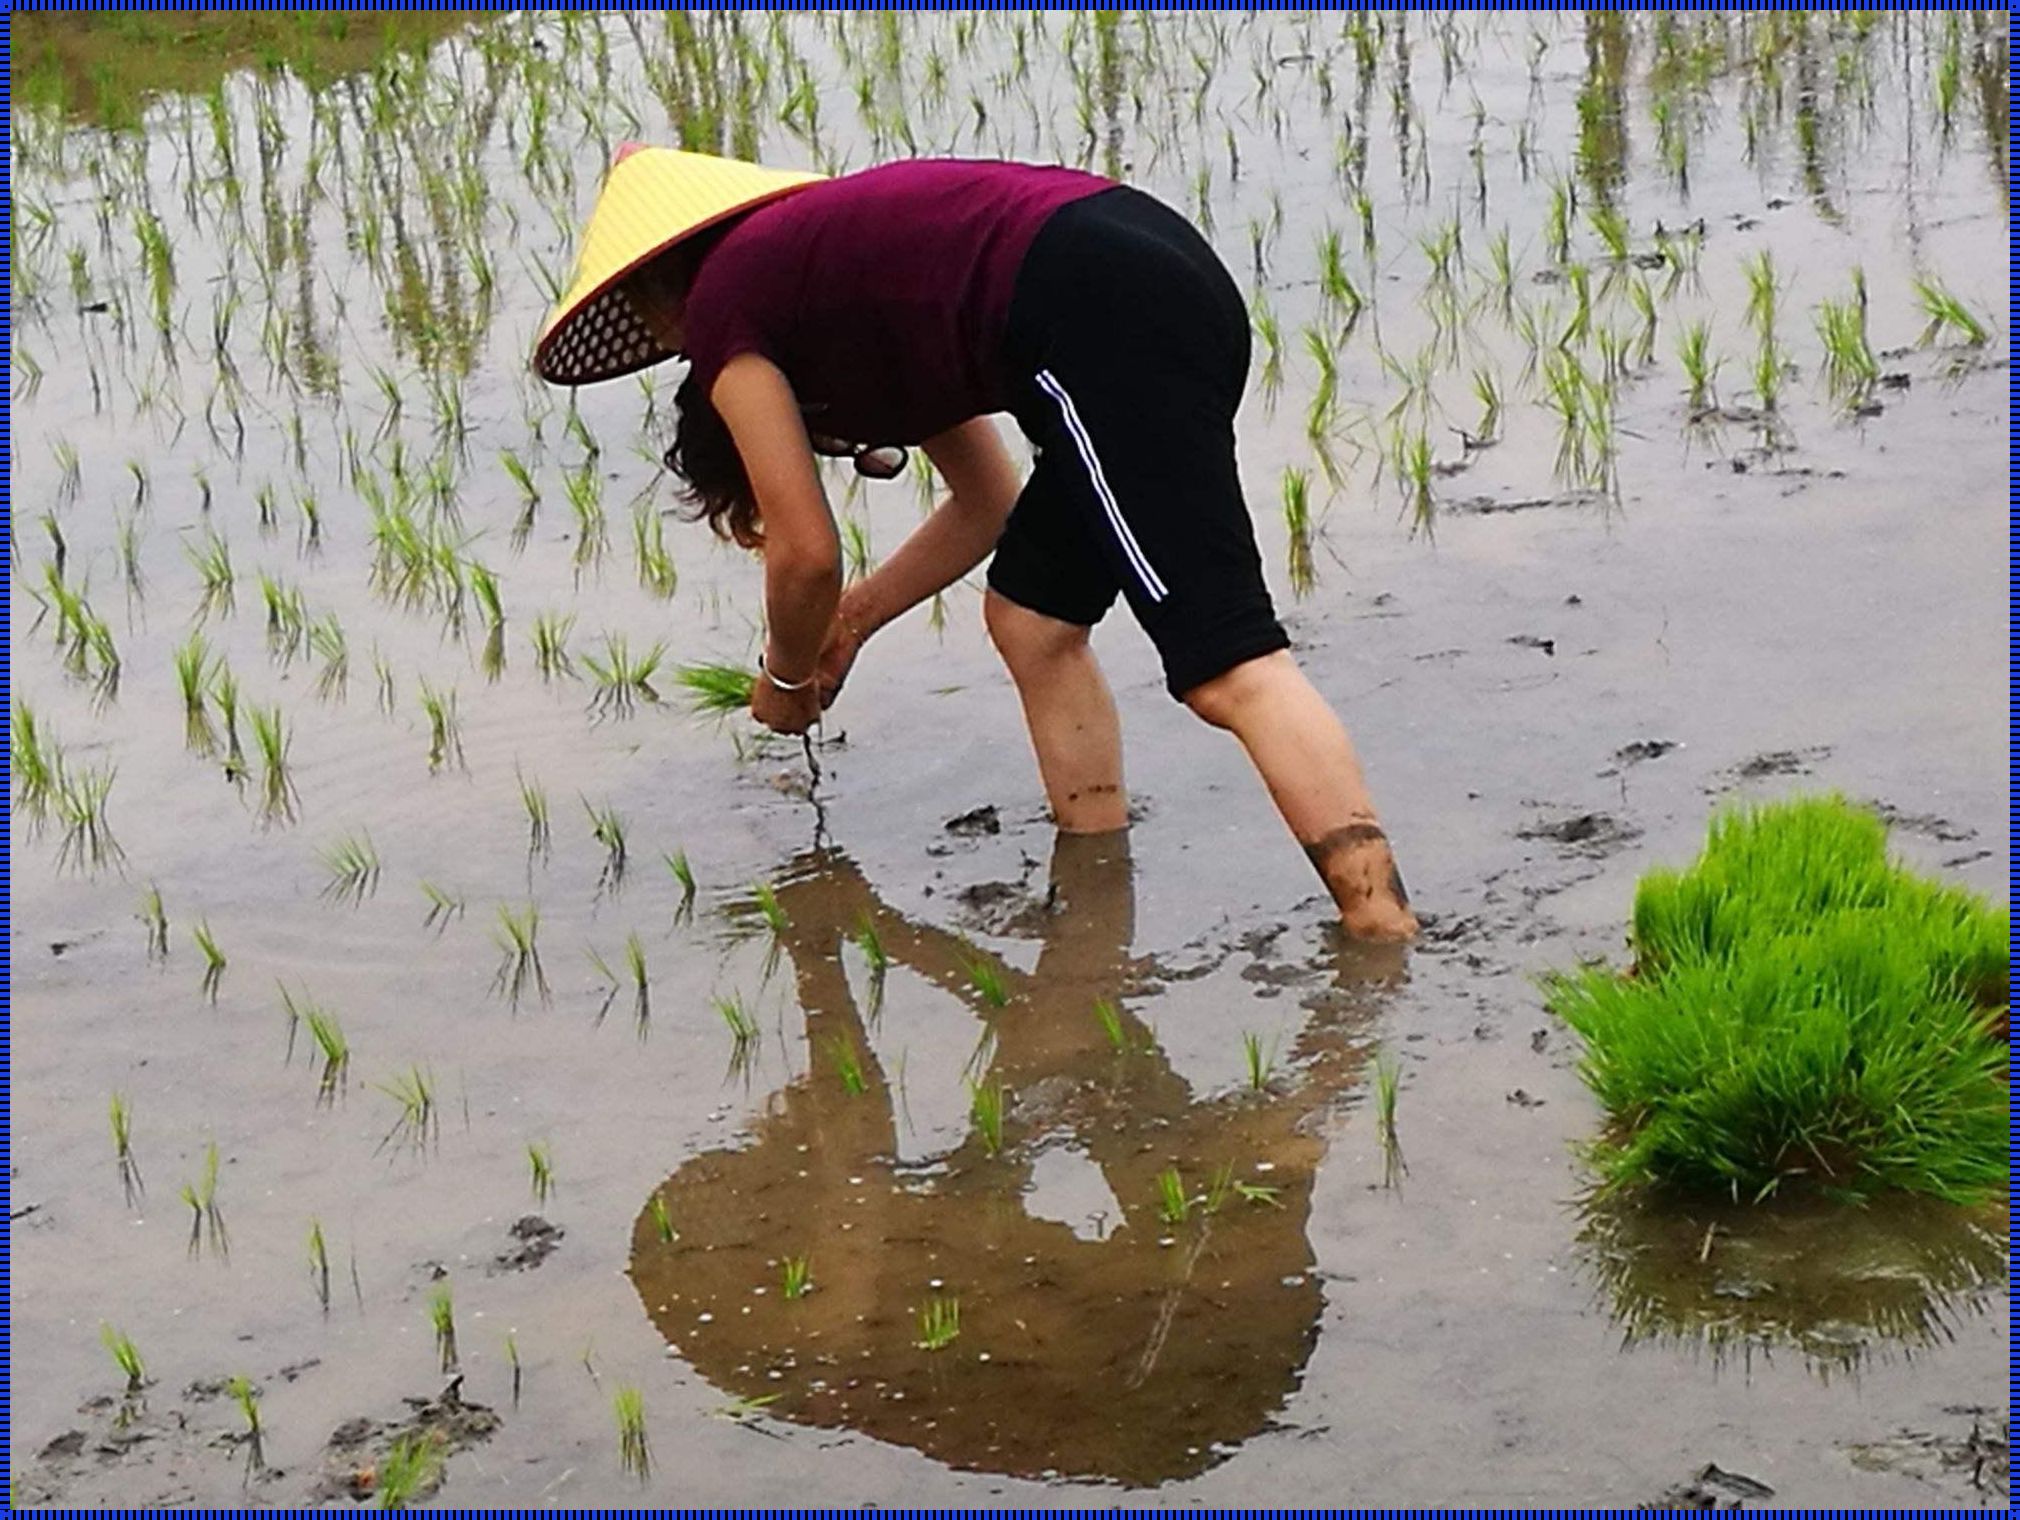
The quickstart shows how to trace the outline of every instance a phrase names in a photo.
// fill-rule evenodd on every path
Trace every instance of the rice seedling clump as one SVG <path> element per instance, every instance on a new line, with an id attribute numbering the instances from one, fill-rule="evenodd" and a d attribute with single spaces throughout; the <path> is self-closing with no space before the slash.
<path id="1" fill-rule="evenodd" d="M 1636 964 L 1626 977 L 1598 965 L 1550 981 L 1549 1004 L 1585 1042 L 1581 1073 L 1612 1119 L 1590 1151 L 1607 1188 L 1660 1183 L 1760 1199 L 1797 1180 L 1855 1196 L 1897 1188 L 1970 1204 L 2007 1185 L 2006 1009 L 2009 980 L 2009 912 L 1966 891 L 1922 878 L 1887 859 L 1881 819 L 1834 796 L 1730 810 L 1714 820 L 1705 852 L 1688 871 L 1655 870 L 1639 883 L 1631 938 Z"/>

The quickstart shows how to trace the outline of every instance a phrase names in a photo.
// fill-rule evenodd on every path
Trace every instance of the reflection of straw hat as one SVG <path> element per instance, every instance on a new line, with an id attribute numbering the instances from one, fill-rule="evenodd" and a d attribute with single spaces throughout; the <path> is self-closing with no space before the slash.
<path id="1" fill-rule="evenodd" d="M 616 287 L 627 274 L 661 252 L 728 217 L 819 182 L 824 176 L 807 172 L 775 170 L 727 158 L 627 143 L 619 148 L 585 230 L 570 288 L 548 319 L 535 343 L 534 368 L 548 382 L 573 386 L 621 376 L 673 356 L 654 338 Z"/>

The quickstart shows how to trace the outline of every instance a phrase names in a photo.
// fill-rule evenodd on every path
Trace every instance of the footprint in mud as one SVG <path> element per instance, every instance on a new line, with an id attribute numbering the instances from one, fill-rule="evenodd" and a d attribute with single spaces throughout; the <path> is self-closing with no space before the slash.
<path id="1" fill-rule="evenodd" d="M 1959 1405 L 1946 1407 L 1943 1413 L 1959 1423 L 1949 1431 L 1937 1432 L 1904 1429 L 1885 1441 L 1855 1444 L 1846 1448 L 1853 1465 L 1864 1470 L 1902 1473 L 1942 1490 L 1951 1502 L 1983 1506 L 1995 1502 L 2005 1506 L 2010 1496 L 2009 1412 L 1984 1406 Z M 1968 1433 L 1961 1427 L 1964 1419 L 1969 1419 Z"/>
<path id="2" fill-rule="evenodd" d="M 740 1143 L 694 1157 L 656 1189 L 634 1224 L 630 1273 L 644 1307 L 676 1352 L 744 1409 L 811 1427 L 852 1429 L 967 1470 L 1150 1486 L 1206 1471 L 1277 1420 L 1316 1344 L 1325 1300 L 1306 1226 L 1328 1126 L 1316 1122 L 1359 1085 L 1393 965 L 1333 957 L 1337 998 L 1308 1016 L 1255 1087 L 1196 1093 L 1126 1002 L 1162 978 L 1130 955 L 1135 917 L 1126 837 L 1059 837 L 1046 893 L 1074 906 L 1035 924 L 1036 967 L 1001 969 L 1001 1000 L 976 995 L 962 938 L 891 910 L 846 859 L 833 858 L 778 891 L 790 927 L 780 935 L 812 1051 L 847 1051 L 846 1071 L 819 1060 L 769 1098 Z M 839 949 L 868 923 L 889 962 L 980 1015 L 984 1039 L 966 1075 L 971 1108 L 963 1136 L 939 1155 L 900 1163 L 901 1133 L 925 1077 L 884 1063 L 871 1036 L 878 1005 L 860 1006 Z M 1077 1199 L 1105 1200 L 1096 1230 L 1045 1204 L 1043 1158 L 1072 1155 Z"/>
<path id="3" fill-rule="evenodd" d="M 1765 752 L 1756 755 L 1720 773 L 1720 784 L 1707 789 L 1714 793 L 1747 782 L 1772 777 L 1809 775 L 1816 765 L 1829 758 L 1832 752 L 1830 745 L 1817 745 L 1800 749 Z"/>
<path id="4" fill-rule="evenodd" d="M 1740 1510 L 1749 1501 L 1773 1498 L 1775 1489 L 1741 1473 L 1727 1471 L 1714 1463 L 1708 1463 L 1688 1481 L 1674 1485 L 1653 1501 L 1636 1505 L 1636 1510 Z"/>
<path id="5" fill-rule="evenodd" d="M 510 1236 L 514 1244 L 494 1258 L 487 1268 L 487 1275 L 495 1276 L 506 1273 L 530 1271 L 538 1268 L 557 1250 L 566 1233 L 562 1228 L 551 1224 L 539 1216 L 529 1215 L 521 1218 L 511 1227 Z"/>

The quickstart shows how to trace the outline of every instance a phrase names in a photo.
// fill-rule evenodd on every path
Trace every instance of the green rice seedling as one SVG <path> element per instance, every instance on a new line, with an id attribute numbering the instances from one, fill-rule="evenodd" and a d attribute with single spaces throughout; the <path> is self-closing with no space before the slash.
<path id="1" fill-rule="evenodd" d="M 752 884 L 752 902 L 774 936 L 782 936 L 789 927 L 789 919 L 783 907 L 779 902 L 774 888 L 769 883 L 757 882 Z"/>
<path id="2" fill-rule="evenodd" d="M 375 645 L 373 652 L 373 663 L 376 692 L 376 704 L 381 713 L 390 716 L 394 713 L 396 705 L 396 689 L 393 669 Z"/>
<path id="3" fill-rule="evenodd" d="M 1979 348 L 1988 344 L 1992 336 L 1991 325 L 1948 290 L 1938 278 L 1931 276 L 1913 281 L 1917 300 L 1928 323 L 1917 342 L 1921 346 L 1927 346 L 1947 334 L 1968 347 Z"/>
<path id="4" fill-rule="evenodd" d="M 60 583 L 65 575 L 67 566 L 68 546 L 58 518 L 53 512 L 44 512 L 39 519 L 51 543 L 53 571 L 52 579 Z"/>
<path id="5" fill-rule="evenodd" d="M 135 511 L 119 517 L 115 525 L 115 545 L 123 585 L 129 601 L 145 597 L 146 581 L 140 553 L 140 515 Z"/>
<path id="6" fill-rule="evenodd" d="M 551 854 L 552 836 L 550 809 L 544 786 L 519 774 L 518 779 L 519 792 L 528 822 L 528 857 L 545 859 Z"/>
<path id="7" fill-rule="evenodd" d="M 650 1023 L 650 976 L 643 944 L 636 931 L 628 933 L 625 949 L 626 970 L 633 989 L 633 1003 L 634 1023 L 642 1039 Z"/>
<path id="8" fill-rule="evenodd" d="M 842 517 L 840 525 L 846 577 L 848 582 L 853 583 L 866 577 L 874 567 L 875 561 L 868 525 L 858 516 L 852 513 Z"/>
<path id="9" fill-rule="evenodd" d="M 1159 1217 L 1168 1226 L 1176 1227 L 1184 1224 L 1190 1216 L 1194 1203 L 1177 1168 L 1171 1167 L 1160 1173 L 1157 1180 L 1159 1196 Z"/>
<path id="10" fill-rule="evenodd" d="M 640 583 L 651 594 L 663 600 L 670 599 L 677 589 L 678 577 L 673 560 L 665 545 L 663 516 L 647 502 L 641 500 L 633 510 L 632 536 L 635 562 Z"/>
<path id="11" fill-rule="evenodd" d="M 379 1150 L 397 1142 L 420 1153 L 439 1138 L 439 1112 L 434 1078 L 430 1070 L 417 1065 L 379 1085 L 379 1090 L 395 1100 L 400 1110 L 394 1124 L 380 1143 Z"/>
<path id="12" fill-rule="evenodd" d="M 535 617 L 531 630 L 531 640 L 537 669 L 545 681 L 552 681 L 556 676 L 573 675 L 573 665 L 567 650 L 567 642 L 575 621 L 574 617 L 542 614 Z"/>
<path id="13" fill-rule="evenodd" d="M 440 1373 L 447 1374 L 456 1371 L 459 1366 L 452 1287 L 446 1282 L 436 1288 L 430 1297 L 428 1307 L 429 1319 L 434 1335 Z"/>
<path id="14" fill-rule="evenodd" d="M 515 912 L 509 905 L 499 904 L 496 939 L 503 955 L 493 983 L 494 992 L 502 994 L 513 1008 L 517 1008 L 529 984 L 536 989 L 543 1004 L 552 1000 L 537 946 L 539 912 L 537 904 L 529 903 L 522 912 Z"/>
<path id="15" fill-rule="evenodd" d="M 101 1322 L 101 1340 L 125 1380 L 125 1391 L 130 1394 L 139 1393 L 145 1385 L 146 1377 L 145 1363 L 136 1345 L 130 1337 L 107 1322 Z"/>
<path id="16" fill-rule="evenodd" d="M 786 1258 L 782 1264 L 782 1293 L 788 1301 L 795 1301 L 806 1296 L 813 1288 L 810 1269 L 810 1259 L 805 1255 Z"/>
<path id="17" fill-rule="evenodd" d="M 1361 230 L 1361 242 L 1364 254 L 1371 260 L 1376 256 L 1378 249 L 1376 213 L 1372 199 L 1364 192 L 1356 192 L 1353 203 Z"/>
<path id="18" fill-rule="evenodd" d="M 691 710 L 701 714 L 724 716 L 747 710 L 755 687 L 755 674 L 744 668 L 720 664 L 699 664 L 679 667 L 675 673 L 676 682 L 688 692 Z"/>
<path id="19" fill-rule="evenodd" d="M 92 871 L 121 867 L 125 852 L 111 832 L 106 808 L 116 775 L 115 769 L 71 765 L 58 773 L 55 812 L 63 831 L 58 854 L 58 865 Z"/>
<path id="20" fill-rule="evenodd" d="M 214 1141 L 207 1145 L 200 1183 L 184 1183 L 180 1195 L 183 1202 L 192 1209 L 192 1229 L 188 1246 L 189 1254 L 196 1256 L 206 1243 L 212 1251 L 221 1257 L 229 1256 L 229 1243 L 224 1218 L 216 1199 L 220 1155 Z"/>
<path id="21" fill-rule="evenodd" d="M 1545 228 L 1545 246 L 1549 256 L 1554 263 L 1561 265 L 1569 262 L 1571 216 L 1573 207 L 1571 191 L 1566 182 L 1560 180 L 1552 183 Z"/>
<path id="22" fill-rule="evenodd" d="M 1708 322 L 1700 319 L 1684 325 L 1679 338 L 1678 357 L 1684 369 L 1689 388 L 1689 405 L 1693 412 L 1701 412 L 1716 406 L 1715 378 L 1724 361 L 1712 355 L 1710 349 L 1710 330 Z"/>
<path id="23" fill-rule="evenodd" d="M 1637 364 L 1645 366 L 1654 362 L 1659 328 L 1657 306 L 1653 290 L 1645 276 L 1634 279 L 1627 287 L 1630 304 L 1639 320 L 1634 342 L 1634 348 Z"/>
<path id="24" fill-rule="evenodd" d="M 935 1294 L 918 1310 L 919 1339 L 916 1343 L 920 1349 L 931 1351 L 944 1350 L 960 1336 L 960 1307 L 958 1297 Z"/>
<path id="25" fill-rule="evenodd" d="M 599 890 L 617 891 L 621 886 L 628 863 L 627 825 L 623 817 L 612 804 L 599 809 L 593 806 L 584 798 L 582 802 L 591 822 L 593 839 L 604 848 L 605 856 L 598 880 Z"/>
<path id="26" fill-rule="evenodd" d="M 1771 341 L 1776 331 L 1779 297 L 1781 289 L 1771 250 L 1763 249 L 1743 263 L 1743 269 L 1748 287 L 1746 321 L 1766 343 Z"/>
<path id="27" fill-rule="evenodd" d="M 1244 1032 L 1242 1039 L 1248 1084 L 1252 1091 L 1261 1092 L 1269 1089 L 1278 1047 L 1277 1041 L 1273 1040 L 1265 1047 L 1260 1033 Z"/>
<path id="28" fill-rule="evenodd" d="M 132 1108 L 125 1094 L 114 1092 L 109 1099 L 109 1115 L 118 1172 L 127 1204 L 130 1208 L 145 1192 L 144 1182 L 132 1147 Z"/>
<path id="29" fill-rule="evenodd" d="M 307 639 L 310 650 L 321 663 L 315 681 L 315 690 L 319 700 L 327 701 L 342 701 L 347 693 L 349 670 L 349 654 L 345 633 L 337 614 L 330 613 L 310 624 L 307 630 Z"/>
<path id="30" fill-rule="evenodd" d="M 300 524 L 298 532 L 298 547 L 302 552 L 312 554 L 322 546 L 323 519 L 318 498 L 313 491 L 304 491 L 297 498 L 296 503 Z"/>
<path id="31" fill-rule="evenodd" d="M 1329 226 L 1322 233 L 1318 244 L 1319 286 L 1322 305 L 1339 317 L 1349 331 L 1355 325 L 1365 305 L 1365 299 L 1347 272 L 1341 236 L 1337 230 Z"/>
<path id="32" fill-rule="evenodd" d="M 1880 370 L 1866 337 L 1864 309 L 1854 301 L 1840 303 L 1824 299 L 1815 310 L 1815 325 L 1824 349 L 1823 372 L 1829 393 L 1844 406 L 1854 409 L 1865 400 L 1879 380 Z"/>
<path id="33" fill-rule="evenodd" d="M 1477 432 L 1468 440 L 1477 446 L 1494 442 L 1498 437 L 1504 404 L 1504 399 L 1499 380 L 1491 370 L 1482 368 L 1474 370 L 1473 377 L 1474 394 L 1481 404 L 1482 412 Z"/>
<path id="34" fill-rule="evenodd" d="M 1282 1209 L 1281 1189 L 1273 1186 L 1234 1181 L 1232 1185 L 1236 1194 L 1251 1205 L 1264 1205 Z"/>
<path id="35" fill-rule="evenodd" d="M 538 487 L 525 463 L 510 448 L 501 452 L 501 464 L 519 489 L 522 505 L 521 511 L 512 531 L 512 541 L 515 551 L 522 549 L 532 530 L 541 496 Z"/>
<path id="36" fill-rule="evenodd" d="M 601 476 L 593 459 L 577 470 L 564 471 L 565 492 L 576 522 L 576 546 L 574 558 L 577 573 L 600 562 L 608 547 L 608 530 L 607 515 L 600 496 Z"/>
<path id="37" fill-rule="evenodd" d="M 1399 428 L 1396 446 L 1395 468 L 1404 493 L 1406 514 L 1411 518 L 1413 531 L 1430 532 L 1434 526 L 1435 502 L 1432 487 L 1432 455 L 1428 435 L 1422 428 L 1406 434 Z"/>
<path id="38" fill-rule="evenodd" d="M 1565 274 L 1573 302 L 1572 314 L 1559 340 L 1559 348 L 1567 350 L 1584 344 L 1590 339 L 1594 306 L 1589 268 L 1581 263 L 1566 265 Z"/>
<path id="39" fill-rule="evenodd" d="M 1000 965 L 993 959 L 970 945 L 961 957 L 963 970 L 970 986 L 989 1008 L 1002 1008 L 1009 1002 L 1009 993 Z"/>
<path id="40" fill-rule="evenodd" d="M 252 708 L 249 712 L 255 743 L 261 766 L 259 812 L 263 823 L 292 822 L 298 815 L 299 796 L 289 769 L 289 755 L 292 737 L 281 708 L 277 705 L 270 708 Z"/>
<path id="41" fill-rule="evenodd" d="M 1258 374 L 1259 391 L 1267 407 L 1273 410 L 1284 381 L 1284 341 L 1281 325 L 1259 292 L 1252 313 L 1252 324 L 1263 351 Z"/>
<path id="42" fill-rule="evenodd" d="M 1887 858 L 1885 825 L 1872 813 L 1833 795 L 1722 809 L 1712 822 L 1704 851 L 1688 869 L 1650 871 L 1637 887 L 1630 936 L 1635 965 L 1627 977 L 1599 965 L 1549 980 L 1548 1003 L 1584 1043 L 1580 1072 L 1614 1122 L 1588 1149 L 1606 1191 L 1664 1186 L 1758 1200 L 1792 1185 L 1859 1197 L 1897 1188 L 1971 1206 L 2003 1192 L 2008 1182 L 2007 1006 L 2010 980 L 2010 912 L 1968 891 L 1922 876 Z"/>
<path id="43" fill-rule="evenodd" d="M 504 1347 L 507 1360 L 512 1376 L 512 1396 L 515 1407 L 519 1404 L 523 1382 L 523 1370 L 516 1335 L 508 1330 L 504 1340 Z"/>
<path id="44" fill-rule="evenodd" d="M 397 1437 L 379 1464 L 376 1476 L 379 1508 L 401 1511 L 433 1487 L 439 1476 L 442 1464 L 441 1435 L 433 1430 L 416 1430 Z"/>
<path id="45" fill-rule="evenodd" d="M 234 611 L 236 579 L 228 543 L 224 538 L 206 528 L 199 546 L 185 545 L 185 553 L 200 576 L 201 590 L 196 617 L 200 622 L 216 614 L 229 615 Z"/>
<path id="46" fill-rule="evenodd" d="M 263 1431 L 259 1406 L 260 1396 L 254 1385 L 244 1375 L 233 1375 L 227 1385 L 227 1390 L 247 1426 L 245 1438 L 250 1447 L 250 1460 L 255 1467 L 263 1467 Z"/>
<path id="47" fill-rule="evenodd" d="M 433 929 L 439 934 L 445 931 L 450 921 L 463 918 L 466 908 L 466 901 L 464 897 L 425 879 L 421 884 L 422 893 L 429 906 L 424 921 L 424 928 Z"/>
<path id="48" fill-rule="evenodd" d="M 1512 251 L 1510 230 L 1505 226 L 1490 237 L 1488 244 L 1489 264 L 1488 289 L 1496 308 L 1505 318 L 1512 312 L 1515 296 L 1516 270 Z"/>
<path id="49" fill-rule="evenodd" d="M 37 825 L 53 811 L 65 767 L 62 750 L 53 738 L 46 740 L 37 714 L 17 697 L 13 706 L 13 721 L 10 728 L 10 760 L 11 800 L 16 814 Z"/>
<path id="50" fill-rule="evenodd" d="M 1760 407 L 1765 413 L 1777 412 L 1781 389 L 1787 366 L 1786 353 L 1771 335 L 1763 339 L 1757 353 L 1753 369 L 1753 390 Z"/>
<path id="51" fill-rule="evenodd" d="M 139 917 L 145 929 L 148 958 L 165 960 L 169 953 L 169 928 L 162 897 L 157 885 L 151 884 L 143 897 Z"/>
<path id="52" fill-rule="evenodd" d="M 1628 225 L 1625 216 L 1613 206 L 1598 204 L 1588 209 L 1587 218 L 1594 233 L 1599 237 L 1608 261 L 1616 266 L 1625 264 L 1631 256 Z"/>
<path id="53" fill-rule="evenodd" d="M 651 1462 L 642 1392 L 634 1387 L 621 1387 L 613 1394 L 613 1404 L 620 1440 L 620 1460 L 623 1471 L 638 1478 L 642 1484 L 650 1475 Z"/>
<path id="54" fill-rule="evenodd" d="M 669 1244 L 677 1240 L 677 1233 L 673 1225 L 664 1197 L 656 1193 L 653 1197 L 649 1206 L 649 1212 L 657 1238 L 664 1244 Z"/>
<path id="55" fill-rule="evenodd" d="M 461 770 L 468 770 L 461 743 L 457 693 L 453 687 L 441 692 L 424 678 L 419 685 L 419 699 L 430 730 L 428 761 L 430 773 L 435 774 L 451 763 Z"/>
<path id="56" fill-rule="evenodd" d="M 1307 409 L 1306 434 L 1308 439 L 1315 442 L 1327 436 L 1332 428 L 1337 403 L 1338 387 L 1338 362 L 1334 346 L 1325 334 L 1308 326 L 1303 331 L 1307 349 L 1318 369 L 1318 383 Z"/>
<path id="57" fill-rule="evenodd" d="M 630 652 L 627 639 L 621 634 L 606 634 L 601 654 L 585 654 L 582 659 L 597 687 L 589 705 L 593 715 L 629 718 L 639 702 L 656 703 L 661 699 L 652 682 L 667 653 L 664 641 L 657 642 L 635 657 Z"/>
<path id="58" fill-rule="evenodd" d="M 473 561 L 468 565 L 468 575 L 472 594 L 477 603 L 486 627 L 486 637 L 479 656 L 479 666 L 487 681 L 496 681 L 504 672 L 506 664 L 505 649 L 505 618 L 497 576 L 487 568 Z"/>
<path id="59" fill-rule="evenodd" d="M 864 1095 L 868 1089 L 859 1054 L 854 1045 L 846 1036 L 837 1035 L 826 1042 L 830 1061 L 845 1092 L 852 1096 Z"/>
<path id="60" fill-rule="evenodd" d="M 683 848 L 663 857 L 664 861 L 672 876 L 681 889 L 682 897 L 680 908 L 685 912 L 690 912 L 697 893 L 697 882 L 687 854 Z"/>
<path id="61" fill-rule="evenodd" d="M 986 1153 L 993 1157 L 1002 1150 L 1005 1093 L 1001 1085 L 972 1079 L 967 1082 L 970 1100 L 970 1116 L 981 1139 Z"/>
<path id="62" fill-rule="evenodd" d="M 310 1006 L 302 1010 L 301 1017 L 322 1059 L 319 1081 L 319 1098 L 325 1102 L 333 1101 L 339 1094 L 348 1071 L 351 1058 L 347 1040 L 336 1017 L 321 1008 Z"/>
<path id="63" fill-rule="evenodd" d="M 744 1068 L 755 1052 L 760 1036 L 759 1027 L 754 1016 L 745 1004 L 741 992 L 733 992 L 727 996 L 718 996 L 712 999 L 713 1006 L 732 1036 L 733 1046 L 732 1071 Z"/>
<path id="64" fill-rule="evenodd" d="M 527 1149 L 530 1171 L 532 1193 L 537 1204 L 544 1207 L 556 1191 L 550 1145 L 540 1142 L 528 1142 Z"/>
<path id="65" fill-rule="evenodd" d="M 1287 537 L 1288 576 L 1295 596 L 1304 597 L 1314 588 L 1317 579 L 1312 548 L 1312 516 L 1308 473 L 1302 469 L 1286 468 L 1282 482 L 1282 507 Z"/>
<path id="66" fill-rule="evenodd" d="M 331 1276 L 327 1243 L 319 1220 L 312 1217 L 308 1241 L 308 1259 L 311 1284 L 323 1313 L 329 1313 L 331 1298 L 330 1284 Z"/>
<path id="67" fill-rule="evenodd" d="M 227 959 L 214 938 L 206 919 L 201 919 L 191 928 L 191 935 L 206 960 L 200 989 L 208 1001 L 215 1004 L 222 977 L 228 965 Z"/>
<path id="68" fill-rule="evenodd" d="M 1217 1169 L 1209 1180 L 1204 1197 L 1200 1200 L 1202 1212 L 1209 1216 L 1217 1214 L 1224 1205 L 1229 1194 L 1233 1191 L 1235 1163 L 1230 1160 Z"/>
<path id="69" fill-rule="evenodd" d="M 1128 1041 L 1120 1010 L 1111 1000 L 1099 999 L 1094 1003 L 1094 1013 L 1104 1035 L 1116 1054 L 1127 1054 Z"/>
<path id="70" fill-rule="evenodd" d="M 1395 1188 L 1408 1171 L 1397 1132 L 1396 1115 L 1400 1076 L 1400 1069 L 1394 1058 L 1385 1051 L 1376 1060 L 1374 1072 L 1378 1136 L 1383 1156 L 1383 1188 Z"/>
<path id="71" fill-rule="evenodd" d="M 357 905 L 376 891 L 380 873 L 380 862 L 368 833 L 346 837 L 318 854 L 329 876 L 321 892 L 322 897 Z"/>
<path id="72" fill-rule="evenodd" d="M 305 598 L 299 588 L 291 588 L 266 574 L 260 574 L 259 582 L 266 619 L 266 636 L 270 654 L 284 665 L 290 665 L 305 646 L 309 621 Z"/>

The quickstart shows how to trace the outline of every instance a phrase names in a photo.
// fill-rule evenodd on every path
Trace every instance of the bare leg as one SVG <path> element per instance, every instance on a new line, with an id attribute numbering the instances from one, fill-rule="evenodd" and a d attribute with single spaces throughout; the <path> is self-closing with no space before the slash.
<path id="1" fill-rule="evenodd" d="M 1291 831 L 1305 849 L 1337 903 L 1346 932 L 1369 940 L 1398 941 L 1413 937 L 1418 928 L 1387 840 L 1380 828 L 1354 749 L 1340 721 L 1286 651 L 1248 661 L 1186 693 L 1186 704 L 1207 722 L 1232 733 L 1242 742 Z"/>
<path id="2" fill-rule="evenodd" d="M 1112 696 L 1089 643 L 1090 630 L 1024 609 L 990 589 L 984 599 L 985 624 L 1017 687 L 1042 779 L 1057 826 L 1066 833 L 1104 833 L 1127 826 L 1127 798 L 1123 782 L 1120 726 Z"/>

